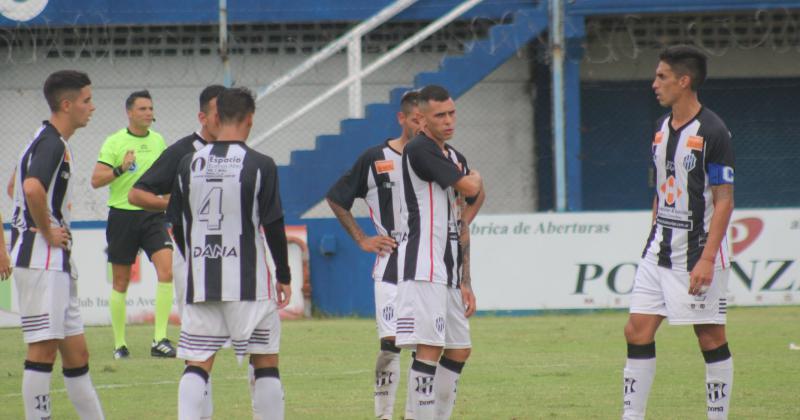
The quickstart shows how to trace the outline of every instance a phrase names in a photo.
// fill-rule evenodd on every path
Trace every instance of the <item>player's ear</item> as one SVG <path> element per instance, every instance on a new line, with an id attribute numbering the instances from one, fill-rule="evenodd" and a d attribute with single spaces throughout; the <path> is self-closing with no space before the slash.
<path id="1" fill-rule="evenodd" d="M 201 111 L 199 112 L 198 113 L 198 120 L 201 124 L 202 125 L 206 125 L 207 123 L 207 117 L 205 113 Z"/>

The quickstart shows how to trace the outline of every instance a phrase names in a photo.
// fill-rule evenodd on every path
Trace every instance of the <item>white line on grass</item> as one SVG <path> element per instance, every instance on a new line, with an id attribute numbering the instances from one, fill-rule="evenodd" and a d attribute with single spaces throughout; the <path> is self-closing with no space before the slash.
<path id="1" fill-rule="evenodd" d="M 171 385 L 176 385 L 180 382 L 176 380 L 170 381 L 140 382 L 133 383 L 113 384 L 95 385 L 95 390 L 114 389 L 120 389 L 144 386 Z M 319 376 L 360 375 L 371 371 L 364 369 L 361 370 L 354 370 L 342 372 L 333 372 L 328 374 L 308 373 L 298 373 L 290 376 Z M 247 380 L 247 376 L 232 376 L 228 377 L 214 377 L 214 381 L 240 381 Z M 22 393 L 11 393 L 0 396 L 0 398 L 12 398 L 21 397 Z M 66 393 L 66 388 L 58 388 L 56 389 L 51 389 L 51 394 L 56 393 Z"/>

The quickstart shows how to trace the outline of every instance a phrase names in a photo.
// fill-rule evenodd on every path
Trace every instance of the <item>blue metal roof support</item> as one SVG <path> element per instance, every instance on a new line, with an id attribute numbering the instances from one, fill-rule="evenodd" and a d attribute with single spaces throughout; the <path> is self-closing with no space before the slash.
<path id="1" fill-rule="evenodd" d="M 581 81 L 580 72 L 584 51 L 585 31 L 584 18 L 580 16 L 567 16 L 564 23 L 565 29 L 564 90 L 565 130 L 566 139 L 565 144 L 567 197 L 567 211 L 579 211 L 583 209 L 582 198 L 582 168 L 581 145 Z"/>

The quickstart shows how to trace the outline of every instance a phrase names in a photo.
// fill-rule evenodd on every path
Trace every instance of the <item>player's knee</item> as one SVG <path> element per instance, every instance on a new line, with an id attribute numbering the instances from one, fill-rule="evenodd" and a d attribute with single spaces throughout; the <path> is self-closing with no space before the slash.
<path id="1" fill-rule="evenodd" d="M 471 354 L 471 348 L 466 348 L 464 349 L 446 349 L 444 352 L 443 357 L 454 361 L 463 363 L 467 361 Z"/>
<path id="2" fill-rule="evenodd" d="M 171 265 L 169 266 L 160 268 L 157 272 L 158 280 L 160 282 L 166 282 L 168 283 L 172 281 L 173 273 Z"/>
<path id="3" fill-rule="evenodd" d="M 624 334 L 627 342 L 631 342 L 636 341 L 637 334 L 637 330 L 634 324 L 630 321 L 628 321 L 625 326 L 624 329 Z"/>

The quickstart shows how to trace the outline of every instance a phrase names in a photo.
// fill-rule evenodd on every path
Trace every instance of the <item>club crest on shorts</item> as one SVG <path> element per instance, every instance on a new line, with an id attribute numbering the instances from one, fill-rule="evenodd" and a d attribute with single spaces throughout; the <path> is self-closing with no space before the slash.
<path id="1" fill-rule="evenodd" d="M 382 310 L 382 316 L 384 320 L 388 322 L 394 319 L 394 310 L 393 305 L 389 304 L 385 306 L 384 306 Z"/>
<path id="2" fill-rule="evenodd" d="M 444 330 L 445 326 L 445 322 L 444 317 L 440 316 L 436 318 L 434 322 L 435 328 L 437 332 L 442 333 Z"/>

